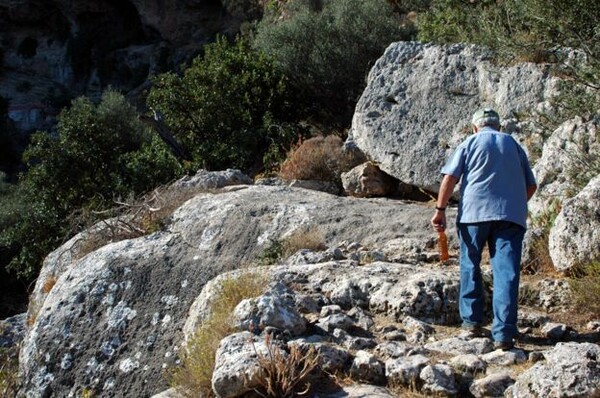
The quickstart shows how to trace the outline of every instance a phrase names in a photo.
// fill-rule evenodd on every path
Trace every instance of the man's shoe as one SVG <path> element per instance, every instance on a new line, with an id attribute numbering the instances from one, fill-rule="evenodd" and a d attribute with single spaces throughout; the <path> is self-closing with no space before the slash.
<path id="1" fill-rule="evenodd" d="M 463 331 L 460 336 L 466 338 L 473 338 L 488 337 L 488 332 L 486 329 L 479 325 L 463 325 L 462 327 Z"/>
<path id="2" fill-rule="evenodd" d="M 498 341 L 494 342 L 494 349 L 498 350 L 502 350 L 505 351 L 510 350 L 514 348 L 514 342 L 512 341 Z"/>

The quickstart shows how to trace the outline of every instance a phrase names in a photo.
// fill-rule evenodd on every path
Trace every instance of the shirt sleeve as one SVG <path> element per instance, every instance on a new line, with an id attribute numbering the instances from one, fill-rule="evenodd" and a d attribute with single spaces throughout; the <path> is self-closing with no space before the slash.
<path id="1" fill-rule="evenodd" d="M 446 164 L 441 168 L 441 173 L 447 175 L 451 175 L 460 180 L 461 175 L 463 174 L 465 162 L 465 145 L 461 144 L 455 151 L 452 156 Z"/>

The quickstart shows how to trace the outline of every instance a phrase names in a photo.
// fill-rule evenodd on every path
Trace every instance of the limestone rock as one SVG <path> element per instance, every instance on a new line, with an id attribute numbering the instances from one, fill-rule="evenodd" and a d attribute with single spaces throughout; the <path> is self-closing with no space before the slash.
<path id="1" fill-rule="evenodd" d="M 279 284 L 276 288 L 267 289 L 267 292 L 261 296 L 253 299 L 246 299 L 240 302 L 234 310 L 233 317 L 237 330 L 247 330 L 256 332 L 270 326 L 283 331 L 286 331 L 295 336 L 301 335 L 306 330 L 306 321 L 302 315 L 296 309 L 292 291 Z"/>
<path id="2" fill-rule="evenodd" d="M 371 384 L 382 385 L 385 381 L 384 364 L 371 354 L 365 351 L 361 350 L 356 353 L 349 372 L 351 376 L 354 380 L 368 382 Z"/>
<path id="3" fill-rule="evenodd" d="M 585 188 L 574 197 L 563 202 L 562 208 L 550 232 L 549 241 L 549 250 L 555 268 L 560 271 L 567 271 L 578 265 L 586 265 L 600 258 L 600 175 L 592 179 Z"/>
<path id="4" fill-rule="evenodd" d="M 458 355 L 453 358 L 450 363 L 454 368 L 460 371 L 472 374 L 479 373 L 485 373 L 487 367 L 485 362 L 478 356 L 474 354 L 461 354 L 463 355 Z"/>
<path id="5" fill-rule="evenodd" d="M 527 356 L 523 350 L 517 349 L 506 350 L 508 351 L 501 350 L 497 350 L 481 355 L 481 359 L 489 365 L 509 366 L 525 362 L 527 360 Z"/>
<path id="6" fill-rule="evenodd" d="M 419 378 L 421 371 L 430 361 L 428 358 L 422 355 L 415 355 L 413 356 L 403 357 L 395 359 L 390 359 L 385 362 L 385 372 L 389 383 L 396 383 L 410 386 L 415 385 Z"/>
<path id="7" fill-rule="evenodd" d="M 457 355 L 466 354 L 473 354 L 480 355 L 493 351 L 493 346 L 492 341 L 488 338 L 478 338 L 466 339 L 458 337 L 453 337 L 433 342 L 425 345 L 425 349 Z"/>
<path id="8" fill-rule="evenodd" d="M 221 342 L 215 356 L 215 366 L 212 377 L 212 388 L 218 398 L 232 398 L 237 397 L 257 386 L 260 369 L 258 362 L 259 355 L 268 356 L 269 350 L 279 350 L 274 344 L 267 348 L 264 342 L 249 332 L 241 332 L 225 337 Z"/>
<path id="9" fill-rule="evenodd" d="M 509 374 L 504 372 L 499 373 L 495 373 L 474 381 L 469 389 L 475 398 L 493 397 L 503 397 L 506 390 L 515 382 Z"/>
<path id="10" fill-rule="evenodd" d="M 506 392 L 505 396 L 514 398 L 553 397 L 569 396 L 574 397 L 592 397 L 600 394 L 600 367 L 598 361 L 600 357 L 600 345 L 589 343 L 558 343 L 555 347 L 544 354 L 546 361 L 539 362 L 518 376 L 514 385 Z"/>
<path id="11" fill-rule="evenodd" d="M 222 188 L 227 186 L 236 185 L 249 185 L 253 184 L 253 180 L 239 170 L 235 169 L 229 169 L 222 171 L 208 171 L 200 168 L 194 176 L 186 176 L 175 182 L 173 186 L 183 188 L 193 188 L 196 190 L 206 189 L 205 190 Z"/>
<path id="12" fill-rule="evenodd" d="M 556 93 L 558 79 L 547 73 L 547 67 L 531 63 L 526 63 L 503 67 L 492 64 L 490 53 L 479 47 L 457 44 L 443 46 L 413 42 L 398 42 L 390 45 L 372 69 L 368 77 L 367 86 L 356 107 L 349 138 L 371 160 L 377 162 L 381 170 L 407 184 L 416 186 L 427 191 L 438 191 L 441 167 L 460 141 L 470 132 L 470 118 L 474 111 L 485 104 L 496 108 L 519 139 L 519 120 L 510 120 L 511 116 L 523 111 L 534 112 L 544 109 L 546 102 Z"/>
<path id="13" fill-rule="evenodd" d="M 359 197 L 368 197 L 385 196 L 396 191 L 399 182 L 379 169 L 373 162 L 367 162 L 353 168 L 352 170 L 342 174 L 342 184 L 347 195 Z"/>
<path id="14" fill-rule="evenodd" d="M 590 160 L 600 157 L 600 143 L 597 138 L 600 127 L 597 121 L 585 121 L 580 116 L 565 122 L 555 130 L 544 144 L 541 157 L 535 164 L 533 169 L 538 185 L 538 190 L 529 202 L 528 206 L 531 213 L 538 216 L 544 212 L 553 211 L 553 202 L 561 203 L 578 192 L 578 179 L 596 176 L 589 176 L 590 171 L 589 164 Z"/>
<path id="15" fill-rule="evenodd" d="M 419 376 L 423 383 L 422 390 L 433 395 L 448 396 L 455 396 L 459 390 L 455 380 L 453 370 L 449 365 L 443 364 L 435 364 L 433 365 L 429 365 L 422 369 Z"/>
<path id="16" fill-rule="evenodd" d="M 336 195 L 340 193 L 340 188 L 338 184 L 334 182 L 329 181 L 313 180 L 292 180 L 287 184 L 291 187 L 296 188 L 300 188 L 312 190 L 319 191 Z"/>
<path id="17" fill-rule="evenodd" d="M 18 314 L 0 321 L 0 349 L 3 348 L 17 347 L 25 337 L 26 330 L 27 314 L 23 313 L 24 314 Z"/>
<path id="18" fill-rule="evenodd" d="M 384 387 L 375 386 L 371 385 L 353 384 L 351 385 L 342 387 L 341 391 L 330 394 L 319 395 L 324 398 L 397 398 L 397 396 Z"/>
<path id="19" fill-rule="evenodd" d="M 80 258 L 66 256 L 73 242 L 66 244 L 47 259 L 42 274 L 55 276 L 56 280 L 48 294 L 40 294 L 34 323 L 28 331 L 21 348 L 20 367 L 24 379 L 23 394 L 42 395 L 50 391 L 57 396 L 76 394 L 85 387 L 100 395 L 109 395 L 116 398 L 137 395 L 151 395 L 166 390 L 166 380 L 160 376 L 175 363 L 177 351 L 184 340 L 182 330 L 191 306 L 206 283 L 221 273 L 253 260 L 266 246 L 270 239 L 281 239 L 301 228 L 315 225 L 322 231 L 326 245 L 333 247 L 344 239 L 370 246 L 382 245 L 390 234 L 400 234 L 423 240 L 430 232 L 429 215 L 416 205 L 387 199 L 359 199 L 334 196 L 319 192 L 282 187 L 250 186 L 231 192 L 199 194 L 182 205 L 173 215 L 166 229 L 147 236 L 108 244 Z M 315 272 L 303 277 L 310 286 L 326 285 L 324 292 L 331 293 L 337 285 L 334 281 L 342 278 L 369 279 L 367 269 L 356 272 L 357 267 L 327 265 L 298 267 Z M 436 294 L 436 301 L 449 303 L 439 307 L 439 311 L 455 308 L 453 287 L 447 296 Z M 456 277 L 449 272 L 442 277 L 451 286 L 457 286 Z M 35 290 L 43 292 L 43 280 L 39 280 Z M 382 270 L 399 267 L 394 264 L 382 266 Z M 417 274 L 412 268 L 399 273 Z M 399 272 L 385 272 L 398 278 Z M 61 363 L 69 368 L 68 373 L 61 368 Z M 390 223 L 391 219 L 407 221 Z"/>

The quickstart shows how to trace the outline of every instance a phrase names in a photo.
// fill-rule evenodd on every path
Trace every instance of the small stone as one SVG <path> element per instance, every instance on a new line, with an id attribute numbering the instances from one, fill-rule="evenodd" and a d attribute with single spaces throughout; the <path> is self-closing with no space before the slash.
<path id="1" fill-rule="evenodd" d="M 356 354 L 349 372 L 352 378 L 355 380 L 366 382 L 379 385 L 385 383 L 384 364 L 373 355 L 365 351 L 361 350 L 356 353 Z"/>
<path id="2" fill-rule="evenodd" d="M 475 398 L 492 397 L 503 397 L 506 390 L 508 388 L 515 383 L 508 373 L 504 372 L 500 373 L 496 373 L 474 381 L 470 386 L 469 390 Z"/>
<path id="3" fill-rule="evenodd" d="M 437 364 L 424 367 L 420 373 L 420 379 L 424 382 L 422 388 L 423 391 L 433 394 L 439 394 L 448 396 L 452 396 L 456 395 L 458 391 L 457 386 L 452 368 L 448 365 L 444 364 Z"/>
<path id="4" fill-rule="evenodd" d="M 557 323 L 548 323 L 542 327 L 541 332 L 547 336 L 551 340 L 557 341 L 563 338 L 567 332 L 568 328 L 565 324 Z"/>
<path id="5" fill-rule="evenodd" d="M 481 360 L 479 356 L 472 354 L 465 354 L 456 356 L 451 360 L 450 364 L 456 369 L 460 371 L 472 374 L 481 373 L 481 374 L 485 373 L 487 367 L 485 362 Z"/>

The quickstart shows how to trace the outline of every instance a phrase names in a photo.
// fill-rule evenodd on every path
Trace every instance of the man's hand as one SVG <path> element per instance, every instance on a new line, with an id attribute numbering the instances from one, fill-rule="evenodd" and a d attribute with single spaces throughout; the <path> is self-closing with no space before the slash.
<path id="1" fill-rule="evenodd" d="M 446 217 L 445 212 L 437 210 L 431 221 L 433 228 L 436 232 L 440 232 L 445 230 L 446 226 Z"/>

